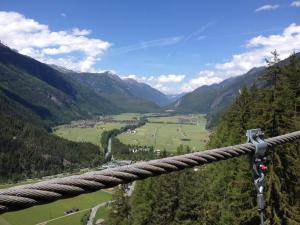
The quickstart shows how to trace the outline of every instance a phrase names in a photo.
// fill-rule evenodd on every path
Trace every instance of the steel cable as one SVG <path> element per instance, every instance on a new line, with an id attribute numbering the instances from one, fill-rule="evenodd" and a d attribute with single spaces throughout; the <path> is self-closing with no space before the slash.
<path id="1" fill-rule="evenodd" d="M 199 152 L 195 152 L 187 154 L 132 164 L 115 168 L 85 173 L 85 174 L 53 179 L 51 180 L 4 189 L 0 190 L 0 214 L 9 211 L 13 211 L 29 207 L 54 201 L 59 199 L 66 198 L 115 186 L 119 184 L 123 184 L 138 180 L 169 173 L 191 167 L 198 166 L 232 158 L 247 154 L 254 153 L 255 147 L 252 143 L 238 145 Z M 300 131 L 266 139 L 265 142 L 271 147 L 300 139 Z"/>

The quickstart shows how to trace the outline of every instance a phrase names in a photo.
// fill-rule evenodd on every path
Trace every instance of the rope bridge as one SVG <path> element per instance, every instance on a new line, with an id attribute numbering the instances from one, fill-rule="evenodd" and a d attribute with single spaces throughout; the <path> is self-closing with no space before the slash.
<path id="1" fill-rule="evenodd" d="M 237 145 L 181 155 L 143 162 L 133 164 L 110 169 L 85 173 L 85 174 L 53 179 L 32 184 L 24 185 L 0 190 L 0 214 L 5 212 L 18 210 L 40 204 L 52 202 L 61 199 L 76 196 L 82 194 L 116 186 L 120 184 L 124 184 L 143 179 L 184 169 L 211 163 L 236 157 L 247 154 L 254 154 L 256 149 L 255 145 L 251 143 Z M 270 138 L 264 140 L 269 148 L 278 145 L 284 144 L 295 140 L 300 139 L 300 130 L 292 133 Z"/>

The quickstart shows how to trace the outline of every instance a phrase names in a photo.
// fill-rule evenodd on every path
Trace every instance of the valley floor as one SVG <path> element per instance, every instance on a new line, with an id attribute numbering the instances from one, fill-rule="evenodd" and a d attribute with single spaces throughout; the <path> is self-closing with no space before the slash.
<path id="1" fill-rule="evenodd" d="M 153 146 L 155 150 L 159 150 L 162 151 L 164 149 L 170 152 L 174 152 L 179 145 L 189 146 L 192 151 L 199 151 L 203 150 L 208 140 L 209 132 L 205 129 L 206 123 L 205 115 L 199 114 L 168 116 L 159 116 L 151 114 L 125 113 L 124 114 L 116 115 L 96 121 L 74 122 L 72 124 L 64 125 L 54 128 L 54 134 L 72 141 L 83 142 L 89 142 L 101 146 L 100 140 L 102 132 L 114 129 L 118 129 L 133 122 L 142 116 L 146 117 L 148 121 L 145 125 L 136 129 L 136 130 L 123 133 L 117 136 L 118 139 L 125 144 L 141 146 Z"/>
<path id="2" fill-rule="evenodd" d="M 195 114 L 193 115 L 186 115 L 162 117 L 152 117 L 148 118 L 148 122 L 143 126 L 136 129 L 135 132 L 127 132 L 117 136 L 123 144 L 127 144 L 143 146 L 153 146 L 155 150 L 161 151 L 165 149 L 169 152 L 174 152 L 179 145 L 189 146 L 192 151 L 199 151 L 203 150 L 208 140 L 209 132 L 205 129 L 206 121 L 205 116 L 200 114 Z"/>
<path id="3" fill-rule="evenodd" d="M 170 152 L 174 152 L 179 145 L 189 146 L 192 151 L 203 150 L 208 140 L 209 132 L 205 129 L 206 121 L 205 116 L 200 114 L 171 116 L 148 114 L 127 113 L 123 114 L 103 117 L 92 120 L 87 120 L 75 121 L 70 124 L 63 125 L 53 128 L 53 134 L 60 136 L 66 139 L 78 142 L 89 142 L 97 145 L 101 147 L 101 134 L 106 131 L 123 127 L 130 124 L 136 124 L 140 117 L 146 117 L 148 121 L 146 124 L 134 130 L 127 131 L 117 136 L 118 139 L 125 144 L 129 144 L 139 146 L 153 146 L 155 150 L 161 150 L 165 149 Z M 38 224 L 59 225 L 82 225 L 81 219 L 86 217 L 92 207 L 111 200 L 111 193 L 104 191 L 98 191 L 98 192 L 87 194 L 72 198 L 57 201 L 49 204 L 38 206 L 15 212 L 6 213 L 0 216 L 0 225 L 34 225 Z M 105 207 L 98 210 L 96 214 L 95 221 L 99 219 L 105 219 L 109 210 Z M 69 215 L 64 214 L 65 210 L 72 209 L 73 207 L 79 210 Z M 5 188 L 11 185 L 2 185 L 0 188 Z"/>
<path id="4" fill-rule="evenodd" d="M 101 203 L 106 202 L 111 200 L 111 193 L 106 191 L 101 190 L 93 193 L 85 194 L 72 198 L 60 200 L 55 202 L 43 205 L 33 207 L 19 211 L 6 213 L 0 216 L 0 225 L 34 225 L 38 224 L 57 225 L 81 225 L 81 220 L 84 215 L 89 212 L 91 208 Z M 77 210 L 79 211 L 67 216 L 63 212 L 73 208 L 79 209 Z M 107 215 L 103 212 L 102 218 Z"/>

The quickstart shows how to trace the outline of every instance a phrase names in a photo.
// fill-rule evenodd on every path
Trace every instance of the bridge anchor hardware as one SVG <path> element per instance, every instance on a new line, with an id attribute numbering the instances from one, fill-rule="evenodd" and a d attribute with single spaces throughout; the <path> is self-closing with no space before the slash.
<path id="1" fill-rule="evenodd" d="M 263 139 L 264 134 L 263 133 L 260 128 L 255 129 L 247 130 L 246 137 L 247 135 L 247 143 L 251 143 L 254 144 L 255 148 L 255 152 L 252 157 L 252 172 L 254 183 L 257 193 L 257 201 L 258 209 L 260 216 L 260 221 L 261 225 L 265 224 L 264 223 L 264 213 L 265 205 L 263 196 L 264 186 L 265 173 L 267 170 L 267 166 L 265 165 L 266 159 L 265 154 L 267 150 L 267 144 Z"/>

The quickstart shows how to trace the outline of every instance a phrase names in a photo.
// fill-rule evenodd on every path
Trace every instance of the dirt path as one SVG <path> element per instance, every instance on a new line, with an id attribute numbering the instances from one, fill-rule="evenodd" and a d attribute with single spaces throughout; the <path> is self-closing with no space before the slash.
<path id="1" fill-rule="evenodd" d="M 98 210 L 101 208 L 106 206 L 107 202 L 105 202 L 100 204 L 99 204 L 92 208 L 91 211 L 89 219 L 87 223 L 87 225 L 93 225 L 94 219 Z"/>

